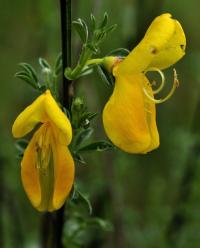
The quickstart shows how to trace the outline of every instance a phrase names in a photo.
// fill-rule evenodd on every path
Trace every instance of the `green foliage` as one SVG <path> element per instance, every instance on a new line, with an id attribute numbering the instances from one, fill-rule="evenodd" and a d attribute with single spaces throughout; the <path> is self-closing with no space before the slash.
<path id="1" fill-rule="evenodd" d="M 109 33 L 116 29 L 116 25 L 114 25 L 108 26 L 108 15 L 109 14 L 105 13 L 103 19 L 100 23 L 99 25 L 98 25 L 94 16 L 95 15 L 91 15 L 91 22 L 90 27 L 89 29 L 85 21 L 79 18 L 78 20 L 73 22 L 73 25 L 81 40 L 83 44 L 82 47 L 82 51 L 80 55 L 79 61 L 74 69 L 70 68 L 66 68 L 65 71 L 65 75 L 68 79 L 73 80 L 74 80 L 81 77 L 81 76 L 89 74 L 93 72 L 92 68 L 94 65 L 87 66 L 87 61 L 92 58 L 93 55 L 97 55 L 100 51 L 100 44 L 102 43 Z"/>
<path id="2" fill-rule="evenodd" d="M 40 84 L 36 73 L 34 68 L 30 65 L 26 63 L 21 63 L 19 64 L 22 69 L 22 70 L 16 73 L 15 76 L 16 77 L 20 79 L 21 79 L 40 92 L 44 91 L 43 90 L 42 86 Z"/>
<path id="3" fill-rule="evenodd" d="M 104 151 L 110 150 L 114 148 L 113 144 L 109 143 L 111 142 L 105 141 L 98 141 L 93 143 L 92 143 L 79 148 L 77 152 L 95 151 L 101 152 Z"/>
<path id="4" fill-rule="evenodd" d="M 88 144 L 88 141 L 91 137 L 94 131 L 90 124 L 93 119 L 97 116 L 97 113 L 93 113 L 88 111 L 86 106 L 84 100 L 78 97 L 77 97 L 73 99 L 71 109 L 71 113 L 69 114 L 73 128 L 74 132 L 74 135 L 73 140 L 70 146 L 74 159 L 81 164 L 86 164 L 86 162 L 81 153 L 88 151 L 95 151 L 102 152 L 108 150 L 114 149 L 114 147 L 110 142 L 106 141 L 96 141 Z"/>
<path id="5" fill-rule="evenodd" d="M 79 18 L 77 21 L 73 21 L 73 25 L 79 36 L 81 40 L 84 44 L 87 43 L 88 39 L 88 29 L 87 25 L 84 20 L 83 20 Z"/>
<path id="6" fill-rule="evenodd" d="M 108 53 L 107 56 L 115 56 L 120 58 L 124 58 L 129 55 L 130 51 L 128 49 L 124 48 L 118 48 Z"/>
<path id="7" fill-rule="evenodd" d="M 95 230 L 106 232 L 110 232 L 114 229 L 113 228 L 110 222 L 98 217 L 94 217 L 92 214 L 92 206 L 88 196 L 84 193 L 80 191 L 79 187 L 76 183 L 73 188 L 73 190 L 71 194 L 70 199 L 67 203 L 67 207 L 68 215 L 67 221 L 65 222 L 64 237 L 64 244 L 69 247 L 82 247 L 85 245 L 85 241 L 83 237 L 84 236 L 90 235 L 91 231 L 97 229 Z"/>
<path id="8" fill-rule="evenodd" d="M 90 215 L 92 215 L 92 206 L 90 201 L 88 197 L 89 196 L 87 196 L 79 190 L 77 185 L 75 184 L 74 183 L 73 194 L 72 192 L 71 202 L 75 204 L 83 203 L 87 206 L 89 214 Z"/>
<path id="9" fill-rule="evenodd" d="M 35 91 L 36 89 L 39 93 L 43 93 L 46 89 L 50 89 L 55 98 L 57 99 L 58 95 L 58 89 L 57 89 L 61 71 L 62 69 L 62 54 L 59 54 L 56 59 L 54 67 L 52 68 L 50 64 L 43 58 L 39 58 L 38 60 L 40 68 L 40 70 L 38 74 L 36 71 L 30 64 L 26 63 L 21 63 L 19 64 L 22 69 L 23 70 L 21 70 L 15 74 L 15 77 L 21 79 L 31 86 Z"/>
<path id="10" fill-rule="evenodd" d="M 83 237 L 83 236 L 90 235 L 91 231 L 95 229 L 100 231 L 107 232 L 111 232 L 113 228 L 110 222 L 105 220 L 104 219 L 92 216 L 92 207 L 89 199 L 88 196 L 83 193 L 79 190 L 77 185 L 75 185 L 73 191 L 73 192 L 69 202 L 68 200 L 68 214 L 69 218 L 67 220 L 65 224 L 64 235 L 64 244 L 65 244 L 70 247 L 82 247 L 85 245 L 85 241 Z M 85 213 L 84 208 L 85 206 L 87 210 Z"/>

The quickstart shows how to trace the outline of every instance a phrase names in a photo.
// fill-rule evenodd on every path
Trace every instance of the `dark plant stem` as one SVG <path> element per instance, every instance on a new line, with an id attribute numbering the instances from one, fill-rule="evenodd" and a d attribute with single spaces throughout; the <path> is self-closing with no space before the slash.
<path id="1" fill-rule="evenodd" d="M 60 0 L 60 4 L 61 26 L 61 34 L 62 56 L 63 65 L 62 72 L 62 95 L 61 100 L 62 104 L 66 109 L 70 109 L 71 102 L 73 95 L 73 88 L 72 81 L 68 80 L 64 75 L 64 72 L 66 68 L 71 66 L 71 9 L 71 0 Z M 63 207 L 54 213 L 47 213 L 43 216 L 42 233 L 42 248 L 63 248 L 62 238 L 65 218 L 65 204 Z"/>
<path id="2" fill-rule="evenodd" d="M 64 72 L 66 68 L 71 66 L 71 22 L 72 24 L 71 17 L 71 0 L 60 0 L 60 4 L 61 22 L 61 30 L 62 50 L 63 70 L 63 97 L 62 101 L 65 108 L 69 108 L 71 103 L 71 99 L 73 96 L 73 92 L 72 81 L 68 80 L 64 75 Z"/>
<path id="3" fill-rule="evenodd" d="M 71 0 L 60 0 L 60 4 L 61 24 L 61 33 L 62 47 L 63 75 L 63 100 L 62 98 L 63 107 L 69 109 L 71 104 L 71 100 L 73 96 L 73 90 L 72 81 L 68 80 L 64 75 L 65 70 L 66 68 L 71 66 L 71 22 L 72 24 L 71 17 Z M 54 229 L 55 231 L 55 240 L 56 246 L 57 248 L 61 248 L 63 247 L 62 242 L 62 237 L 64 224 L 65 210 L 65 204 L 63 207 L 56 212 Z"/>

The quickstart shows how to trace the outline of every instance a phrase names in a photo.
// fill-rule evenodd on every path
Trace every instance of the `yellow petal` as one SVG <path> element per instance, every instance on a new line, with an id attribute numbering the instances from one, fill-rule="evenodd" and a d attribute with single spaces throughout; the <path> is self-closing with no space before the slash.
<path id="1" fill-rule="evenodd" d="M 35 133 L 25 152 L 21 165 L 21 174 L 23 186 L 28 197 L 30 201 L 35 208 L 40 211 L 53 211 L 58 209 L 62 206 L 72 187 L 74 179 L 74 164 L 73 159 L 66 145 L 61 144 L 58 138 L 58 134 L 59 130 L 54 126 L 48 123 L 42 125 Z"/>
<path id="2" fill-rule="evenodd" d="M 25 135 L 31 131 L 38 123 L 52 122 L 59 130 L 65 134 L 65 138 L 64 140 L 66 144 L 70 144 L 72 137 L 72 130 L 71 125 L 68 119 L 64 113 L 63 113 L 54 99 L 51 94 L 49 90 L 48 89 L 45 93 L 40 96 L 29 106 L 18 116 L 13 125 L 12 130 L 13 136 L 17 138 L 21 137 Z"/>
<path id="3" fill-rule="evenodd" d="M 173 63 L 179 59 L 180 59 L 180 55 L 178 51 L 177 42 L 179 47 L 184 45 L 184 34 L 182 30 L 176 25 L 178 25 L 176 20 L 172 19 L 170 14 L 164 14 L 154 19 L 154 20 L 148 29 L 144 37 L 141 41 L 115 70 L 113 75 L 124 74 L 132 74 L 139 73 L 147 69 L 156 58 L 158 59 L 159 54 L 168 47 L 172 47 L 173 37 L 176 36 L 176 42 L 175 40 L 176 45 L 173 44 L 175 47 L 176 52 L 175 53 L 174 48 L 169 50 L 172 54 L 166 53 L 171 58 L 167 59 Z M 176 34 L 176 31 L 181 32 L 178 34 Z M 172 65 L 168 63 L 167 66 Z M 161 61 L 162 59 L 162 53 L 161 55 Z"/>
<path id="4" fill-rule="evenodd" d="M 41 192 L 39 176 L 38 171 L 36 166 L 37 162 L 36 161 L 37 159 L 36 144 L 38 140 L 41 133 L 41 129 L 39 129 L 34 135 L 24 153 L 24 155 L 21 164 L 21 176 L 24 189 L 29 199 L 34 207 L 37 208 L 40 206 L 41 200 Z"/>
<path id="5" fill-rule="evenodd" d="M 52 204 L 52 210 L 55 210 L 60 208 L 64 203 L 71 190 L 74 180 L 74 162 L 72 157 L 68 148 L 59 143 L 60 142 L 56 139 L 57 133 L 57 131 L 54 127 L 54 134 L 52 146 L 54 159 L 54 166 L 55 180 L 53 197 Z"/>
<path id="6" fill-rule="evenodd" d="M 108 136 L 115 145 L 121 149 L 127 152 L 132 153 L 145 153 L 155 148 L 151 146 L 154 135 L 158 135 L 156 126 L 155 113 L 155 105 L 151 104 L 147 110 L 148 105 L 147 100 L 142 89 L 145 79 L 144 74 L 138 74 L 136 75 L 117 75 L 116 80 L 114 91 L 112 95 L 106 105 L 103 112 L 103 121 L 105 130 Z M 154 112 L 146 112 L 150 110 Z M 154 130 L 150 131 L 151 127 Z"/>
<path id="7" fill-rule="evenodd" d="M 44 114 L 43 108 L 45 96 L 45 94 L 43 94 L 40 96 L 19 115 L 15 121 L 12 128 L 13 137 L 18 138 L 22 137 L 31 131 L 35 126 L 37 124 L 40 122 L 43 122 L 45 117 Z"/>
<path id="8" fill-rule="evenodd" d="M 164 69 L 174 64 L 179 60 L 185 55 L 186 42 L 186 38 L 183 30 L 180 24 L 177 20 L 174 20 L 175 24 L 175 28 L 172 36 L 163 49 L 159 52 L 156 55 L 150 64 L 149 67 L 155 67 L 160 69 Z"/>
<path id="9" fill-rule="evenodd" d="M 46 94 L 45 101 L 45 112 L 49 121 L 53 123 L 64 135 L 58 133 L 59 137 L 63 140 L 65 140 L 65 144 L 67 145 L 71 142 L 72 136 L 72 128 L 69 120 L 65 114 L 63 113 L 54 99 L 51 95 L 50 91 L 48 91 L 44 94 Z"/>

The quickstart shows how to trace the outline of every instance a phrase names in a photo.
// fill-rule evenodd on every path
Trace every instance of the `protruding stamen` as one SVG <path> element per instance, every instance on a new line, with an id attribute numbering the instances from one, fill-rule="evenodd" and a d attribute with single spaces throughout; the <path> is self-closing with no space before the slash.
<path id="1" fill-rule="evenodd" d="M 165 84 L 165 78 L 164 74 L 160 69 L 153 67 L 144 72 L 144 74 L 145 74 L 150 71 L 154 71 L 158 72 L 161 78 L 161 83 L 159 87 L 155 90 L 153 90 L 153 94 L 158 94 L 163 88 Z M 152 84 L 151 82 L 151 85 L 154 85 L 154 83 L 156 84 L 155 80 Z"/>
<path id="2" fill-rule="evenodd" d="M 148 99 L 155 103 L 156 104 L 162 103 L 166 101 L 172 96 L 175 91 L 175 90 L 179 85 L 179 83 L 176 71 L 177 70 L 173 69 L 174 75 L 174 79 L 172 88 L 169 93 L 165 98 L 161 99 L 155 99 L 150 95 L 149 94 L 146 88 L 144 87 L 143 89 L 144 93 Z"/>

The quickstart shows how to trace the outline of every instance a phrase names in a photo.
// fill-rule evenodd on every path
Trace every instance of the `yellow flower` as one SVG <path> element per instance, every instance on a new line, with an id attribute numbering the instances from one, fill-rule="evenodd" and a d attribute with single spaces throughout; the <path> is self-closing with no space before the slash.
<path id="1" fill-rule="evenodd" d="M 13 125 L 12 132 L 14 137 L 18 138 L 22 137 L 34 129 L 37 124 L 42 123 L 38 129 L 34 134 L 24 153 L 24 154 L 21 164 L 21 175 L 24 188 L 33 206 L 40 211 L 53 211 L 60 208 L 63 204 L 70 191 L 73 184 L 74 176 L 74 164 L 73 159 L 67 146 L 71 142 L 72 136 L 72 130 L 71 125 L 68 119 L 58 106 L 48 89 L 45 93 L 40 96 L 18 116 Z"/>
<path id="2" fill-rule="evenodd" d="M 171 18 L 171 14 L 164 14 L 157 17 L 151 24 L 142 40 L 123 61 L 114 66 L 113 71 L 112 71 L 115 78 L 115 85 L 114 90 L 109 100 L 106 104 L 103 113 L 103 121 L 105 130 L 108 136 L 114 144 L 123 150 L 130 153 L 146 153 L 158 147 L 159 145 L 159 135 L 156 123 L 156 113 L 155 104 L 167 100 L 173 93 L 178 83 L 176 72 L 174 71 L 174 84 L 172 89 L 166 98 L 158 100 L 154 99 L 154 95 L 159 92 L 160 92 L 164 84 L 164 74 L 159 70 L 167 68 L 177 62 L 177 61 L 185 55 L 186 40 L 184 32 L 180 24 L 177 20 Z M 147 71 L 157 71 L 160 73 L 162 80 L 161 86 L 157 90 L 153 90 L 150 83 L 145 75 Z"/>

